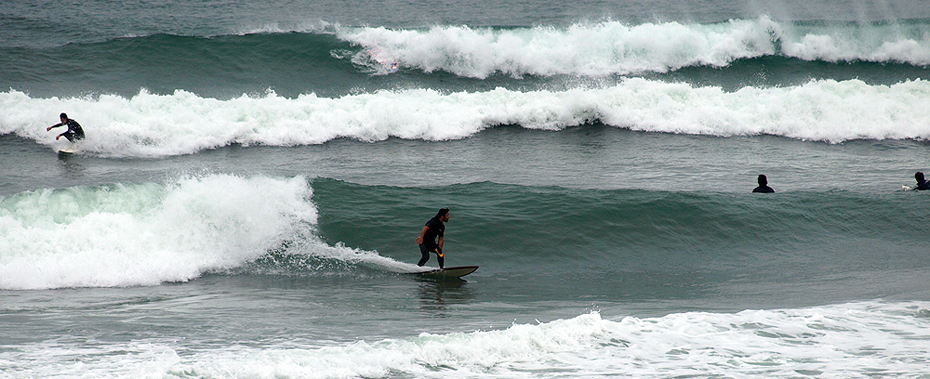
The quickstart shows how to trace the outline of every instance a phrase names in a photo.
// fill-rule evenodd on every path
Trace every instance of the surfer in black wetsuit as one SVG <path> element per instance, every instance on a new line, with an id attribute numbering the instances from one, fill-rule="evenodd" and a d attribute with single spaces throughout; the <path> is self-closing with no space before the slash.
<path id="1" fill-rule="evenodd" d="M 754 193 L 773 193 L 775 192 L 772 188 L 767 185 L 767 177 L 764 175 L 759 175 L 758 178 L 758 185 L 760 185 L 751 191 Z"/>
<path id="2" fill-rule="evenodd" d="M 444 223 L 448 221 L 450 216 L 448 208 L 441 208 L 434 217 L 427 222 L 421 231 L 420 235 L 415 241 L 419 246 L 422 256 L 421 260 L 418 262 L 418 266 L 423 266 L 429 260 L 431 252 L 436 253 L 440 269 L 444 268 L 444 258 L 442 250 L 444 239 L 444 231 L 445 227 Z M 438 242 L 436 239 L 438 236 Z"/>
<path id="3" fill-rule="evenodd" d="M 47 128 L 47 131 L 60 126 L 67 126 L 68 130 L 61 134 L 56 136 L 56 140 L 60 139 L 62 136 L 66 137 L 69 141 L 73 143 L 77 141 L 86 138 L 83 130 L 79 123 L 74 120 L 68 118 L 68 117 L 65 113 L 61 113 L 60 118 L 61 122 Z"/>
<path id="4" fill-rule="evenodd" d="M 930 183 L 928 183 L 925 179 L 924 174 L 921 172 L 916 172 L 915 174 L 915 178 L 917 182 L 917 186 L 913 189 L 918 190 L 930 190 Z"/>

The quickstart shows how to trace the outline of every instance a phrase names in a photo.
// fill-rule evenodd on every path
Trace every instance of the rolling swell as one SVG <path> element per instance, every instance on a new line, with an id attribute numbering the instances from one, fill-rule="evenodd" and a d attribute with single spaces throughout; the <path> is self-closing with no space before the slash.
<path id="1" fill-rule="evenodd" d="M 452 209 L 446 237 L 447 265 L 472 264 L 487 265 L 492 272 L 550 271 L 572 275 L 586 273 L 609 273 L 677 275 L 700 273 L 781 281 L 785 275 L 803 280 L 833 274 L 871 272 L 880 276 L 895 270 L 907 270 L 927 265 L 920 253 L 926 248 L 926 226 L 919 221 L 928 199 L 917 192 L 871 195 L 837 191 L 818 193 L 780 193 L 774 195 L 672 192 L 629 190 L 581 190 L 547 187 L 525 187 L 484 182 L 436 188 L 402 188 L 358 185 L 327 179 L 312 180 L 320 215 L 319 230 L 324 241 L 377 252 L 401 261 L 414 261 L 418 255 L 413 240 L 424 222 L 442 205 Z"/>
<path id="2" fill-rule="evenodd" d="M 345 78 L 350 75 L 367 77 L 352 66 L 349 59 L 333 59 L 333 52 L 352 48 L 351 44 L 340 41 L 330 34 L 310 33 L 228 35 L 213 37 L 184 36 L 161 34 L 139 37 L 126 37 L 99 43 L 71 44 L 47 49 L 15 48 L 2 48 L 5 69 L 0 71 L 0 82 L 27 87 L 36 83 L 46 83 L 57 86 L 79 86 L 81 90 L 99 93 L 136 94 L 141 87 L 156 93 L 170 93 L 177 89 L 190 89 L 213 96 L 226 97 L 275 89 L 288 93 L 316 92 L 327 96 L 327 89 L 341 88 L 343 82 L 359 82 L 359 78 Z"/>
<path id="3" fill-rule="evenodd" d="M 917 79 L 930 77 L 930 67 L 897 62 L 872 62 L 859 60 L 848 62 L 811 61 L 778 55 L 760 57 L 739 59 L 732 62 L 726 67 L 690 66 L 675 71 L 659 74 L 642 74 L 643 77 L 657 80 L 685 82 L 697 87 L 720 87 L 726 91 L 734 92 L 746 87 L 768 88 L 783 86 L 801 86 L 812 81 L 826 79 L 839 81 L 858 80 L 871 85 L 890 85 Z"/>
<path id="4" fill-rule="evenodd" d="M 747 86 L 788 86 L 818 79 L 848 80 L 855 78 L 871 84 L 887 84 L 927 77 L 930 54 L 926 21 L 862 24 L 785 22 L 764 18 L 707 24 L 666 23 L 629 25 L 619 22 L 579 23 L 565 27 L 484 27 L 436 26 L 428 28 L 396 29 L 361 27 L 336 27 L 322 31 L 282 31 L 212 36 L 188 36 L 165 34 L 118 38 L 96 43 L 77 43 L 48 47 L 0 47 L 0 83 L 40 96 L 91 93 L 114 93 L 129 97 L 144 88 L 153 93 L 168 94 L 180 89 L 211 97 L 227 98 L 271 90 L 288 97 L 312 93 L 326 97 L 394 88 L 431 88 L 456 91 L 490 90 L 499 87 L 524 90 L 607 85 L 624 77 L 637 76 L 666 81 L 684 81 L 734 90 Z M 387 75 L 363 53 L 366 48 L 376 48 L 395 60 L 401 69 L 398 75 Z"/>
<path id="5" fill-rule="evenodd" d="M 446 265 L 482 265 L 475 278 L 498 277 L 502 292 L 539 293 L 541 298 L 563 299 L 581 295 L 607 299 L 629 296 L 643 298 L 697 298 L 709 292 L 737 291 L 771 295 L 806 291 L 830 281 L 828 288 L 851 288 L 846 293 L 828 294 L 836 300 L 867 299 L 912 289 L 915 276 L 926 270 L 926 226 L 921 221 L 928 204 L 925 194 L 908 192 L 875 195 L 837 191 L 781 193 L 771 195 L 631 190 L 588 190 L 510 185 L 483 182 L 436 187 L 397 187 L 354 184 L 332 179 L 276 178 L 211 175 L 198 178 L 184 178 L 170 184 L 117 185 L 28 192 L 0 199 L 0 222 L 6 225 L 0 264 L 2 289 L 133 286 L 192 280 L 206 274 L 317 277 L 344 279 L 392 276 L 412 271 L 419 254 L 413 242 L 424 222 L 442 205 L 453 209 L 446 235 Z"/>

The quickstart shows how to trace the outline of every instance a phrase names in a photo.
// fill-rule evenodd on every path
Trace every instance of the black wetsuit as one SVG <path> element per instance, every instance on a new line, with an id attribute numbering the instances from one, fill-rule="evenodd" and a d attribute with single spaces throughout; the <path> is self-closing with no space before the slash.
<path id="1" fill-rule="evenodd" d="M 418 266 L 422 266 L 429 260 L 431 251 L 432 252 L 436 253 L 440 269 L 444 267 L 444 259 L 441 248 L 436 241 L 437 237 L 443 237 L 445 227 L 443 222 L 436 217 L 434 217 L 425 224 L 428 229 L 424 234 L 423 239 L 423 243 L 419 245 L 422 256 L 420 261 L 418 262 Z"/>
<path id="2" fill-rule="evenodd" d="M 77 141 L 86 138 L 83 130 L 79 123 L 72 119 L 68 119 L 66 122 L 57 124 L 50 127 L 53 128 L 64 125 L 68 126 L 68 130 L 60 135 L 66 137 L 69 141 L 73 143 Z"/>
<path id="3" fill-rule="evenodd" d="M 774 193 L 775 191 L 770 187 L 766 185 L 759 185 L 761 186 L 755 188 L 752 192 L 757 193 Z"/>
<path id="4" fill-rule="evenodd" d="M 917 183 L 916 190 L 930 190 L 930 183 L 928 183 L 925 179 L 925 181 Z"/>

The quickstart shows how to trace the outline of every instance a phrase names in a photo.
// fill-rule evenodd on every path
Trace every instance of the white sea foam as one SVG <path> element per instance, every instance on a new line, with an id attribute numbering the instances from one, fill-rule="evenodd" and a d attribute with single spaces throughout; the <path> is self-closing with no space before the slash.
<path id="1" fill-rule="evenodd" d="M 0 199 L 0 290 L 45 289 L 79 287 L 105 287 L 147 285 L 191 280 L 205 273 L 245 268 L 247 264 L 275 250 L 285 254 L 311 257 L 317 261 L 334 262 L 351 266 L 366 266 L 393 272 L 413 272 L 421 269 L 417 266 L 397 261 L 374 252 L 347 247 L 340 243 L 328 245 L 315 235 L 317 211 L 311 200 L 312 191 L 305 178 L 280 179 L 264 177 L 243 178 L 230 175 L 211 175 L 203 177 L 184 177 L 167 184 L 118 184 L 95 187 L 80 187 L 31 191 Z M 316 267 L 292 267 L 291 270 L 314 270 Z"/>
<path id="2" fill-rule="evenodd" d="M 614 21 L 578 24 L 561 28 L 546 26 L 508 29 L 474 28 L 466 26 L 437 26 L 423 30 L 376 28 L 339 28 L 338 38 L 366 47 L 376 47 L 393 56 L 401 67 L 429 72 L 441 70 L 463 76 L 481 78 L 497 73 L 516 76 L 569 74 L 590 75 L 625 74 L 647 72 L 665 72 L 691 66 L 723 67 L 739 59 L 778 55 L 812 61 L 819 60 L 831 62 L 848 61 L 893 62 L 924 66 L 930 64 L 930 35 L 926 24 L 864 24 L 803 25 L 776 21 L 766 16 L 753 20 L 737 20 L 716 24 L 685 24 L 674 22 L 628 25 Z"/>
<path id="3" fill-rule="evenodd" d="M 785 310 L 749 310 L 733 314 L 690 312 L 655 318 L 626 317 L 610 321 L 595 313 L 539 324 L 518 324 L 504 330 L 478 331 L 444 334 L 424 334 L 409 338 L 303 347 L 290 343 L 285 346 L 247 347 L 243 346 L 192 350 L 196 353 L 180 356 L 176 351 L 184 344 L 197 344 L 189 340 L 156 340 L 107 345 L 71 347 L 52 341 L 0 352 L 0 362 L 12 363 L 14 377 L 166 377 L 253 378 L 303 377 L 324 378 L 368 377 L 468 378 L 597 377 L 766 377 L 783 378 L 809 376 L 828 378 L 866 377 L 876 375 L 892 377 L 918 377 L 930 375 L 930 359 L 927 354 L 929 304 L 918 302 L 889 303 L 879 301 Z M 72 358 L 77 354 L 84 358 L 79 361 Z"/>
<path id="4" fill-rule="evenodd" d="M 284 180 L 259 177 L 248 179 L 225 175 L 214 175 L 201 178 L 184 178 L 168 185 L 142 184 L 32 191 L 0 199 L 0 289 L 41 289 L 71 287 L 96 287 L 150 285 L 173 281 L 187 281 L 205 272 L 236 267 L 263 255 L 302 228 L 309 228 L 316 223 L 316 208 L 308 201 L 311 191 L 303 177 Z"/>
<path id="5" fill-rule="evenodd" d="M 64 109 L 81 123 L 87 134 L 82 152 L 107 157 L 159 157 L 187 154 L 234 144 L 284 146 L 319 144 L 340 138 L 374 141 L 397 138 L 437 141 L 465 138 L 497 125 L 517 125 L 532 129 L 558 130 L 593 122 L 639 131 L 723 136 L 766 135 L 835 143 L 853 139 L 930 139 L 930 81 L 918 80 L 891 85 L 870 85 L 858 80 L 840 81 L 824 80 L 791 87 L 763 88 L 747 87 L 732 93 L 717 87 L 701 87 L 633 78 L 610 87 L 521 92 L 499 88 L 488 92 L 443 93 L 424 89 L 385 91 L 324 99 L 312 94 L 289 99 L 270 93 L 263 96 L 244 96 L 228 100 L 205 98 L 180 90 L 171 95 L 154 95 L 144 91 L 130 98 L 108 95 L 91 98 L 35 98 L 14 90 L 0 94 L 0 134 L 16 134 L 56 149 L 64 144 L 44 129 Z"/>
<path id="6" fill-rule="evenodd" d="M 310 20 L 303 20 L 299 22 L 292 22 L 286 23 L 276 22 L 250 26 L 243 26 L 234 30 L 232 34 L 241 35 L 272 33 L 315 33 L 334 34 L 341 25 L 331 23 L 321 20 L 312 21 Z"/>

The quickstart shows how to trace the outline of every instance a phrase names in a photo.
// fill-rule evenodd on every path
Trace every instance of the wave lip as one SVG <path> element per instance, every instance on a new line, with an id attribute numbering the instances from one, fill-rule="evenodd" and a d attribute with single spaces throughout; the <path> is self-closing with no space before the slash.
<path id="1" fill-rule="evenodd" d="M 86 187 L 28 192 L 0 200 L 0 289 L 37 289 L 155 285 L 165 282 L 183 282 L 212 271 L 220 271 L 240 266 L 261 256 L 303 228 L 312 227 L 316 222 L 316 208 L 308 201 L 312 192 L 304 178 L 296 178 L 284 180 L 258 177 L 247 179 L 226 175 L 215 175 L 202 178 L 184 178 L 168 185 L 145 184 Z"/>
<path id="2" fill-rule="evenodd" d="M 628 25 L 614 21 L 575 24 L 565 28 L 548 26 L 503 29 L 460 26 L 436 26 L 425 30 L 376 28 L 339 28 L 338 37 L 355 44 L 381 49 L 395 58 L 400 66 L 429 72 L 444 71 L 460 76 L 484 79 L 497 73 L 518 77 L 525 76 L 581 75 L 590 76 L 639 74 L 649 72 L 663 73 L 696 66 L 726 67 L 736 60 L 769 56 L 780 56 L 811 61 L 842 62 L 891 62 L 922 66 L 930 65 L 930 40 L 926 23 L 860 24 L 843 23 L 810 25 L 776 21 L 766 15 L 753 20 L 735 20 L 713 24 L 689 24 L 674 22 Z"/>
<path id="3" fill-rule="evenodd" d="M 768 88 L 747 87 L 735 92 L 727 92 L 718 87 L 701 87 L 633 78 L 605 88 L 576 88 L 559 91 L 542 90 L 523 92 L 500 88 L 486 92 L 445 93 L 424 89 L 385 91 L 325 99 L 312 94 L 287 99 L 271 92 L 263 96 L 245 96 L 228 100 L 205 98 L 179 90 L 172 95 L 153 95 L 144 91 L 130 99 L 109 95 L 96 98 L 34 99 L 19 91 L 0 93 L 0 102 L 9 112 L 0 115 L 0 133 L 13 133 L 57 149 L 63 142 L 54 140 L 54 135 L 45 131 L 49 115 L 57 114 L 63 109 L 81 109 L 83 114 L 72 116 L 83 124 L 88 137 L 81 148 L 84 153 L 108 157 L 152 158 L 188 154 L 235 144 L 281 146 L 320 144 L 340 138 L 373 141 L 397 138 L 437 141 L 466 138 L 494 126 L 511 125 L 556 131 L 584 124 L 597 123 L 639 131 L 718 136 L 772 135 L 803 140 L 837 143 L 857 139 L 930 139 L 930 81 L 918 80 L 891 85 L 870 85 L 858 80 L 838 81 L 813 81 L 800 86 Z"/>

